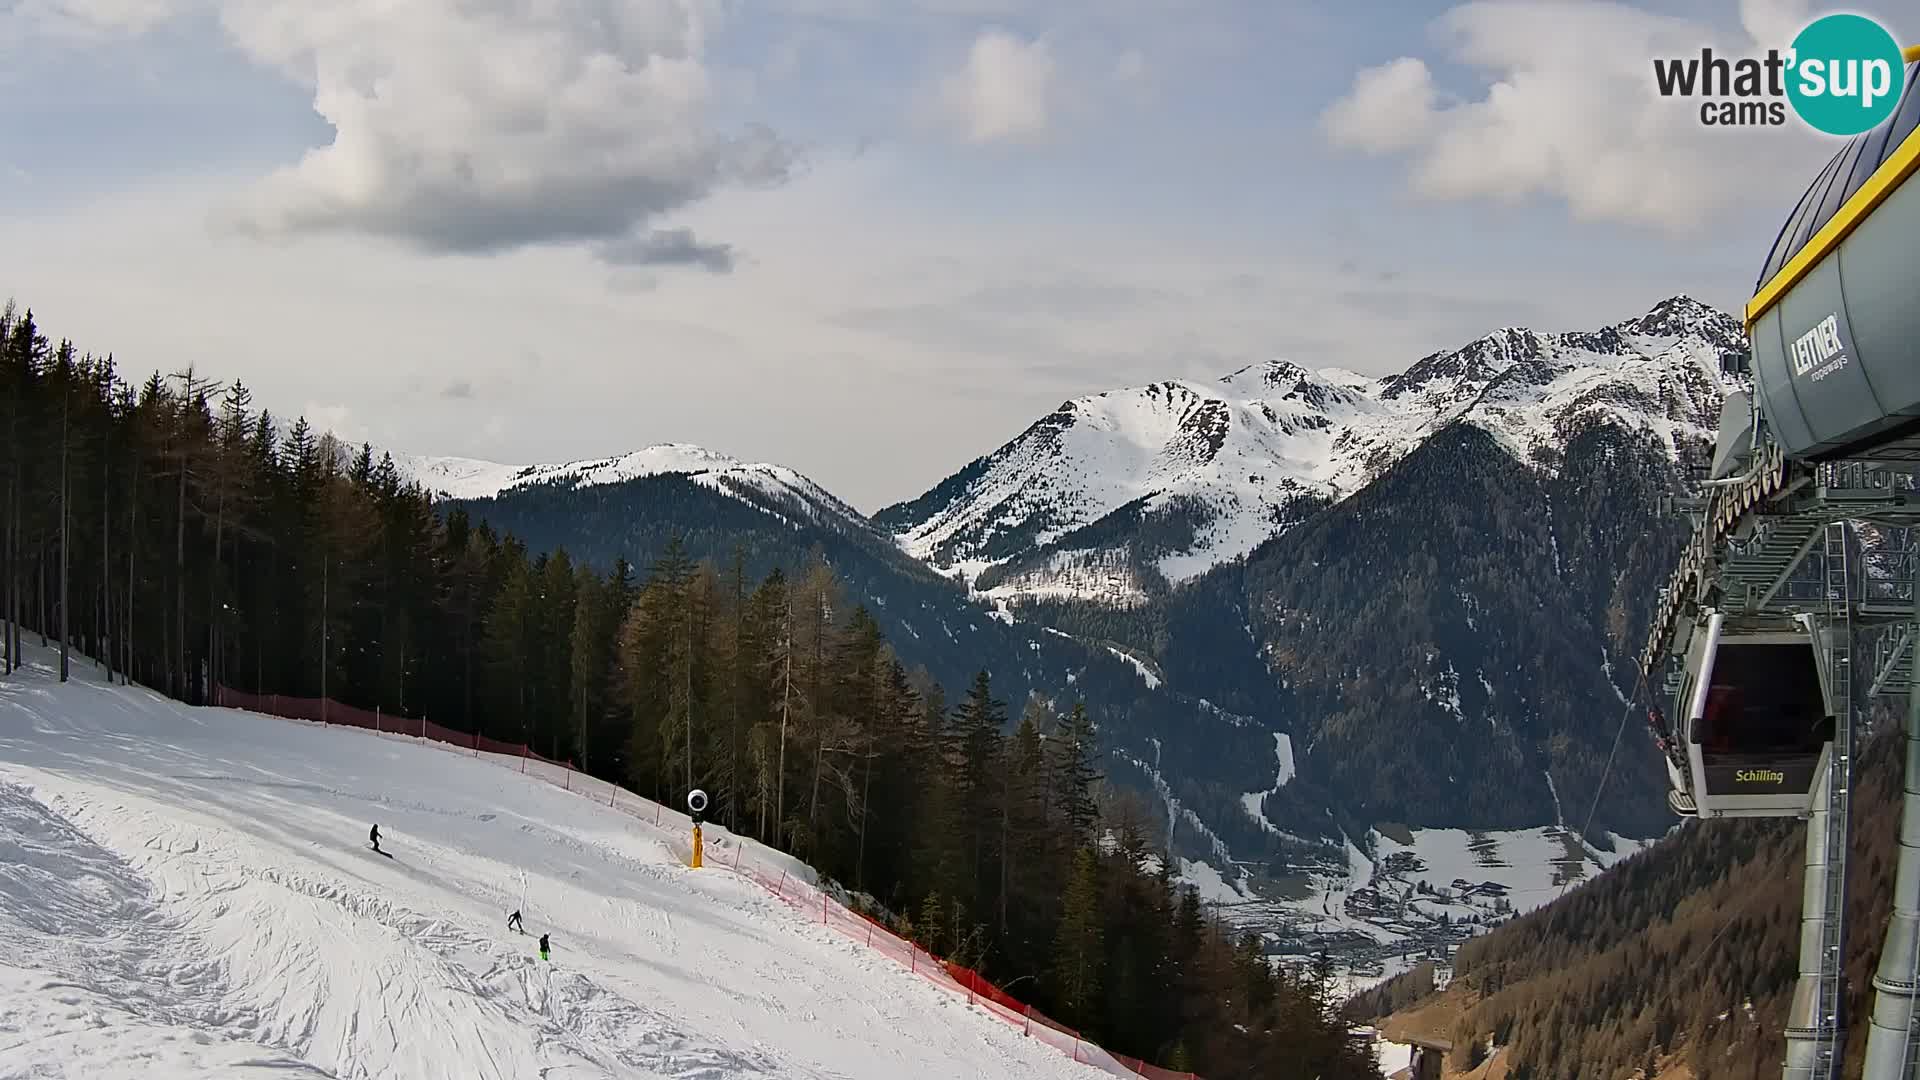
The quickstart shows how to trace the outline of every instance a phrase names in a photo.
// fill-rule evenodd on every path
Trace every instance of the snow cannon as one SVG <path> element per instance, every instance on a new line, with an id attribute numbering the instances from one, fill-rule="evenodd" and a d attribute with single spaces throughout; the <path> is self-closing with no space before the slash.
<path id="1" fill-rule="evenodd" d="M 1920 305 L 1913 304 L 1913 282 L 1920 273 L 1920 167 L 1920 62 L 1920 50 L 1911 50 L 1901 103 L 1885 123 L 1849 139 L 1811 184 L 1779 232 L 1745 312 L 1755 398 L 1774 439 L 1790 459 L 1814 462 L 1845 458 L 1920 459 Z"/>
<path id="2" fill-rule="evenodd" d="M 704 790 L 695 788 L 687 794 L 687 802 L 693 825 L 690 864 L 692 868 L 701 868 L 703 864 L 702 822 L 704 813 L 708 806 L 708 797 Z"/>

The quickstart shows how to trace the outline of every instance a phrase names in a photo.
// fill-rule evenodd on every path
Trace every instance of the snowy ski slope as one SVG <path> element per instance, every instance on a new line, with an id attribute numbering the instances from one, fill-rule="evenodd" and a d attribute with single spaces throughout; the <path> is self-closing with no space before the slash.
<path id="1" fill-rule="evenodd" d="M 77 657 L 74 683 L 57 684 L 48 651 L 29 650 L 30 668 L 0 686 L 0 1077 L 222 1077 L 593 1078 L 1083 1078 L 1101 1075 L 800 914 L 728 870 L 685 868 L 679 836 L 498 765 L 406 740 L 225 710 L 187 708 L 139 688 L 109 687 Z M 367 828 L 377 820 L 390 860 L 368 849 Z M 523 909 L 527 936 L 505 930 L 505 915 Z M 553 962 L 537 960 L 539 933 L 552 933 Z"/>

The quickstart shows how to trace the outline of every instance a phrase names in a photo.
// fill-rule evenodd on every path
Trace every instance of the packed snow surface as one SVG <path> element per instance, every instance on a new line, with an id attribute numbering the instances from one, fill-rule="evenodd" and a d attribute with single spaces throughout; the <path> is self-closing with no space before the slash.
<path id="1" fill-rule="evenodd" d="M 1245 793 L 1241 798 L 1242 805 L 1248 816 L 1269 832 L 1282 834 L 1264 814 L 1264 800 L 1268 794 L 1277 793 L 1297 774 L 1297 770 L 1290 737 L 1287 733 L 1274 733 L 1278 771 L 1275 785 L 1267 791 Z"/>
<path id="2" fill-rule="evenodd" d="M 33 651 L 29 669 L 0 685 L 0 1076 L 175 1077 L 704 1078 L 1082 1077 L 1093 1072 L 794 911 L 727 869 L 688 870 L 672 836 L 626 814 L 494 764 L 408 739 L 176 704 L 139 688 L 108 687 L 83 663 L 75 683 L 56 684 L 45 652 Z M 369 850 L 368 827 L 377 821 L 390 859 Z M 536 957 L 538 934 L 552 934 L 552 962 Z M 527 935 L 507 931 L 505 917 L 522 909 Z"/>
<path id="3" fill-rule="evenodd" d="M 1297 770 L 1290 735 L 1283 733 L 1274 733 L 1278 766 L 1278 776 L 1273 790 L 1277 791 L 1284 786 L 1297 774 Z"/>

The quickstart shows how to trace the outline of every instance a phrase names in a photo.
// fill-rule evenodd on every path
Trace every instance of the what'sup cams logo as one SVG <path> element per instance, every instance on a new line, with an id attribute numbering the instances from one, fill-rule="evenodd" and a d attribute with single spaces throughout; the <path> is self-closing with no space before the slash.
<path id="1" fill-rule="evenodd" d="M 1825 134 L 1846 137 L 1870 130 L 1886 120 L 1898 105 L 1904 77 L 1903 50 L 1893 35 L 1874 20 L 1855 14 L 1830 14 L 1807 24 L 1784 52 L 1770 48 L 1764 57 L 1726 58 L 1704 47 L 1698 57 L 1656 58 L 1653 62 L 1657 90 L 1662 97 L 1701 98 L 1699 114 L 1702 125 L 1716 127 L 1779 126 L 1786 123 L 1789 105 L 1805 124 Z"/>

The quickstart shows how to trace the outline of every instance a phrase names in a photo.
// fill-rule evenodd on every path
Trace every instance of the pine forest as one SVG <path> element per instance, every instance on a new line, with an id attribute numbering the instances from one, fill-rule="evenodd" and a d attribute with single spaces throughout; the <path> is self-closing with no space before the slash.
<path id="1" fill-rule="evenodd" d="M 580 565 L 563 550 L 537 551 L 459 510 L 444 513 L 386 457 L 257 406 L 246 386 L 189 370 L 123 381 L 113 360 L 48 337 L 30 313 L 9 305 L 0 316 L 0 625 L 11 670 L 28 635 L 59 649 L 62 665 L 87 663 L 192 704 L 207 704 L 216 685 L 248 692 L 324 697 L 518 743 L 665 802 L 698 785 L 711 793 L 710 819 L 803 857 L 905 935 L 985 976 L 1114 1050 L 1207 1077 L 1377 1077 L 1377 1066 L 1349 1045 L 1325 983 L 1269 965 L 1254 939 L 1237 937 L 1175 883 L 1141 798 L 1103 783 L 1098 716 L 1071 702 L 997 700 L 989 671 L 953 692 L 897 661 L 868 609 L 848 597 L 824 555 L 750 580 L 741 559 L 695 562 L 675 546 L 649 567 Z"/>

